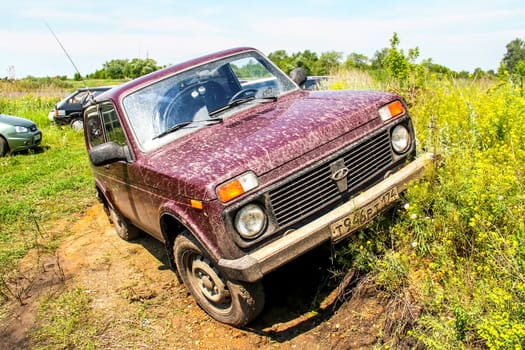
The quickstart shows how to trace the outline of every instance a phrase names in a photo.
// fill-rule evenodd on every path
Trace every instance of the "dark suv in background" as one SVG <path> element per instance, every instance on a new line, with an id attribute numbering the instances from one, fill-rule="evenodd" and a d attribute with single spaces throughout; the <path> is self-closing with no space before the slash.
<path id="1" fill-rule="evenodd" d="M 94 97 L 112 88 L 112 86 L 101 86 L 103 87 L 84 88 L 80 88 L 56 104 L 54 109 L 50 111 L 48 118 L 52 122 L 58 125 L 69 125 L 76 130 L 83 130 L 82 109 L 83 105 L 87 102 L 88 97 L 90 93 Z"/>

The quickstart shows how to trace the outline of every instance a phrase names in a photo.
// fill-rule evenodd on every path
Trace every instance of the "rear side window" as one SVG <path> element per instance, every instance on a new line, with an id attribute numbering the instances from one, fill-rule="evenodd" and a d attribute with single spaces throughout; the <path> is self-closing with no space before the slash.
<path id="1" fill-rule="evenodd" d="M 121 146 L 126 145 L 126 138 L 121 124 L 113 105 L 110 103 L 105 103 L 100 106 L 100 114 L 103 122 L 104 128 L 106 135 L 106 140 L 114 142 Z"/>
<path id="2" fill-rule="evenodd" d="M 125 135 L 122 126 L 112 103 L 104 103 L 99 105 L 88 108 L 86 112 L 87 134 L 90 146 L 93 147 L 106 142 L 114 142 L 121 146 L 123 146 L 127 144 Z"/>
<path id="3" fill-rule="evenodd" d="M 105 142 L 104 135 L 103 135 L 101 126 L 102 126 L 98 112 L 97 106 L 92 106 L 87 109 L 85 113 L 86 117 L 85 120 L 87 127 L 87 136 L 89 144 L 92 147 L 99 145 Z"/>

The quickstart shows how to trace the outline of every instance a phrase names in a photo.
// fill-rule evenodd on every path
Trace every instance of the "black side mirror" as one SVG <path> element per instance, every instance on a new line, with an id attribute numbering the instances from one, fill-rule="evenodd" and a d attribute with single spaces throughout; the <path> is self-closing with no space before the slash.
<path id="1" fill-rule="evenodd" d="M 290 72 L 290 77 L 295 83 L 301 87 L 303 86 L 307 79 L 307 75 L 305 70 L 303 68 L 299 67 L 294 69 Z"/>
<path id="2" fill-rule="evenodd" d="M 128 146 L 120 146 L 113 142 L 108 142 L 96 146 L 92 148 L 89 152 L 89 158 L 93 165 L 97 166 L 101 166 L 113 163 L 119 161 L 129 161 L 131 158 L 129 152 Z"/>

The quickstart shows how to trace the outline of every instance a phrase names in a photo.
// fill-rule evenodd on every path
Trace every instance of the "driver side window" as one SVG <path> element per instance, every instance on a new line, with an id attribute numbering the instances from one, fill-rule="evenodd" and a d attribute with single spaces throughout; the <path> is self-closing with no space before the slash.
<path id="1" fill-rule="evenodd" d="M 100 105 L 100 113 L 106 135 L 106 140 L 107 142 L 111 141 L 114 142 L 120 146 L 123 146 L 127 144 L 126 138 L 121 124 L 113 105 L 110 103 L 105 103 Z"/>

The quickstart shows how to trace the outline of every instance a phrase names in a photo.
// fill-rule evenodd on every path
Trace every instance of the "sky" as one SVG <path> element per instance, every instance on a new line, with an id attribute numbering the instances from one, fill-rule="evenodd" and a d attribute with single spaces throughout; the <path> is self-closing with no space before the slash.
<path id="1" fill-rule="evenodd" d="M 369 0 L 365 1 L 343 0 L 263 1 L 127 0 L 123 1 L 101 0 L 76 1 L 50 0 L 3 1 L 0 5 L 0 77 L 21 78 L 28 76 L 42 77 L 64 75 L 72 78 L 76 70 L 47 26 L 51 28 L 83 76 L 102 68 L 103 64 L 113 59 L 152 58 L 160 65 L 175 64 L 191 58 L 228 48 L 243 46 L 255 47 L 266 54 L 283 49 L 289 54 L 309 50 L 319 54 L 330 51 L 342 52 L 344 60 L 351 53 L 363 54 L 372 59 L 375 52 L 390 46 L 389 41 L 395 31 L 399 35 L 401 49 L 407 53 L 409 48 L 419 47 L 420 59 L 429 59 L 456 71 L 473 71 L 477 68 L 496 71 L 506 51 L 506 44 L 517 38 L 525 40 L 525 0 L 396 0 Z"/>

